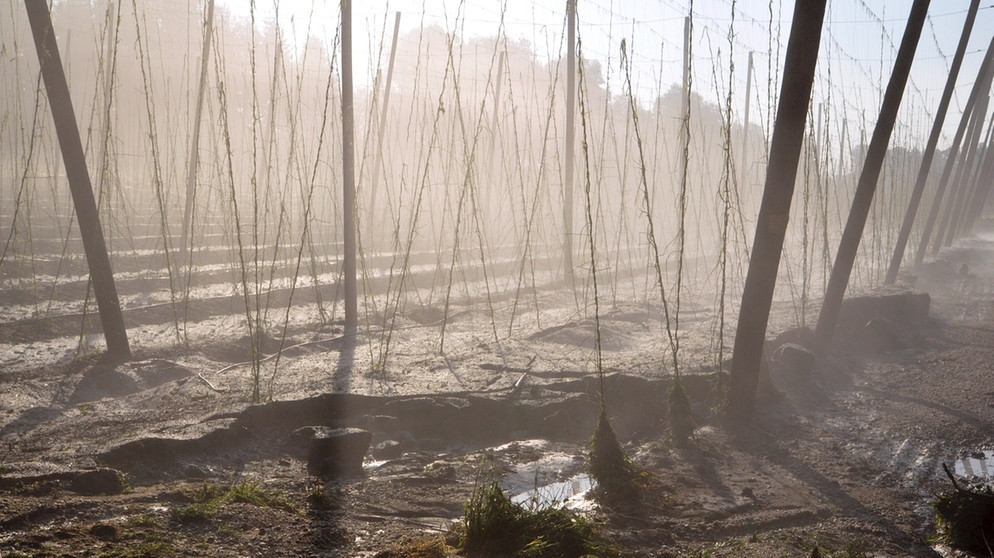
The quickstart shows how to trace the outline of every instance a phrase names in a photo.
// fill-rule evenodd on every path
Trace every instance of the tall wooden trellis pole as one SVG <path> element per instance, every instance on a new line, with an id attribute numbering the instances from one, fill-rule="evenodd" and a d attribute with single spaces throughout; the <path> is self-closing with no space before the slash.
<path id="1" fill-rule="evenodd" d="M 199 146 L 204 97 L 208 71 L 208 64 L 211 53 L 211 38 L 213 31 L 214 0 L 208 0 L 207 11 L 203 24 L 204 28 L 202 55 L 192 131 L 190 154 L 188 162 L 183 220 L 181 238 L 181 265 L 188 264 L 192 265 L 192 248 L 190 244 L 192 236 L 192 225 L 194 202 L 196 191 L 196 181 L 199 164 Z"/>
<path id="2" fill-rule="evenodd" d="M 575 129 L 576 80 L 576 0 L 567 0 L 567 73 L 566 116 L 563 199 L 564 238 L 563 247 L 563 272 L 566 283 L 572 287 L 573 283 L 573 256 L 572 252 L 573 222 L 573 191 L 574 169 Z"/>
<path id="3" fill-rule="evenodd" d="M 991 68 L 992 56 L 994 56 L 994 36 L 991 41 L 964 109 L 964 113 L 951 145 L 943 172 L 925 224 L 916 254 L 914 264 L 918 268 L 924 261 L 926 250 L 929 245 L 942 202 L 958 157 L 960 146 L 974 110 L 977 100 L 981 94 L 986 94 L 990 87 L 990 82 L 987 78 Z"/>
<path id="4" fill-rule="evenodd" d="M 62 153 L 98 309 L 109 356 L 116 359 L 126 360 L 131 358 L 130 347 L 103 233 L 99 218 L 85 157 L 48 6 L 46 0 L 24 0 L 39 60 L 52 115 Z"/>
<path id="5" fill-rule="evenodd" d="M 347 333 L 355 333 L 358 325 L 356 238 L 356 230 L 354 217 L 356 202 L 355 167 L 354 156 L 354 111 L 352 53 L 351 0 L 341 0 L 342 38 L 341 50 L 342 84 L 343 182 L 343 271 L 345 327 Z"/>
<path id="6" fill-rule="evenodd" d="M 773 133 L 766 181 L 757 223 L 751 258 L 744 286 L 734 345 L 730 383 L 729 414 L 741 420 L 749 420 L 753 414 L 763 347 L 782 249 L 785 237 L 819 48 L 827 0 L 812 0 L 795 4 L 784 67 L 784 75 Z"/>
<path id="7" fill-rule="evenodd" d="M 886 90 L 877 122 L 870 142 L 862 171 L 832 269 L 816 327 L 816 340 L 818 353 L 826 351 L 831 341 L 869 212 L 891 136 L 927 13 L 930 0 L 915 0 L 895 62 L 895 66 Z"/>
<path id="8" fill-rule="evenodd" d="M 965 19 L 963 29 L 950 68 L 949 72 L 923 156 L 922 160 L 906 213 L 899 232 L 884 283 L 890 286 L 896 282 L 897 277 L 928 178 L 934 156 L 962 62 L 976 18 L 980 0 L 972 0 Z"/>

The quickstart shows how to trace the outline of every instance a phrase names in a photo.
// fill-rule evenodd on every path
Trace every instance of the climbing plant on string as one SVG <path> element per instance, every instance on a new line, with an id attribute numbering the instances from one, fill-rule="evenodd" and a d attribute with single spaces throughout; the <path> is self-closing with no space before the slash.
<path id="1" fill-rule="evenodd" d="M 674 411 L 672 401 L 676 398 L 678 405 L 687 401 L 685 392 L 679 382 L 677 365 L 678 361 L 678 346 L 671 320 L 669 303 L 665 287 L 650 196 L 649 192 L 643 143 L 631 81 L 631 71 L 625 39 L 621 43 L 621 64 L 624 74 L 626 93 L 632 120 L 637 150 L 639 173 L 639 194 L 647 225 L 647 237 L 652 268 L 655 274 L 655 285 L 658 289 L 663 311 L 663 315 L 668 344 L 673 359 L 674 371 L 674 382 L 670 410 Z M 688 420 L 674 421 L 671 415 L 671 431 L 678 440 L 687 440 L 692 425 Z M 689 420 L 689 404 L 686 412 L 683 417 Z"/>
<path id="2" fill-rule="evenodd" d="M 635 466 L 622 450 L 608 418 L 605 392 L 597 267 L 597 257 L 591 188 L 592 184 L 591 176 L 587 104 L 583 64 L 579 65 L 579 113 L 581 124 L 581 146 L 584 168 L 584 203 L 589 261 L 591 268 L 591 279 L 594 311 L 595 367 L 598 375 L 600 408 L 598 422 L 591 441 L 590 466 L 591 474 L 598 483 L 602 500 L 609 505 L 629 504 L 638 500 L 639 487 L 636 482 L 638 472 Z M 577 38 L 576 49 L 577 57 L 582 60 L 581 40 Z"/>
<path id="3" fill-rule="evenodd" d="M 329 110 L 332 98 L 334 70 L 334 58 L 329 63 L 324 93 L 324 100 L 313 165 L 311 169 L 303 202 L 302 228 L 295 258 L 293 277 L 290 282 L 290 288 L 283 318 L 282 332 L 268 384 L 268 397 L 272 399 L 274 392 L 274 384 L 287 339 L 294 296 L 299 282 L 304 254 L 310 235 L 310 224 L 314 201 L 315 190 L 318 183 L 318 172 L 322 160 L 321 157 L 325 143 L 325 136 L 329 126 Z M 332 44 L 337 47 L 340 38 L 341 26 L 338 27 Z M 300 170 L 305 170 L 301 161 Z"/>
<path id="4" fill-rule="evenodd" d="M 484 241 L 480 223 L 476 179 L 477 150 L 484 130 L 484 124 L 487 108 L 486 98 L 480 108 L 476 125 L 470 146 L 463 144 L 464 170 L 457 209 L 453 251 L 448 271 L 448 278 L 444 300 L 444 306 L 439 345 L 439 352 L 444 354 L 444 337 L 450 309 L 451 293 L 460 241 L 460 229 L 463 217 L 463 210 L 468 202 L 471 206 L 471 214 L 478 242 L 480 261 L 484 281 L 492 334 L 499 353 L 502 359 L 503 355 L 494 317 L 495 314 L 490 280 L 487 271 L 487 261 L 484 249 Z M 459 75 L 456 71 L 452 75 L 456 114 L 462 138 L 470 138 L 463 115 L 460 88 L 458 84 Z M 489 89 L 491 85 L 491 77 L 497 58 L 497 45 L 495 41 L 491 57 L 485 89 Z M 453 59 L 453 44 L 451 40 L 447 49 L 451 67 L 457 67 Z M 503 27 L 503 17 L 499 26 Z"/>

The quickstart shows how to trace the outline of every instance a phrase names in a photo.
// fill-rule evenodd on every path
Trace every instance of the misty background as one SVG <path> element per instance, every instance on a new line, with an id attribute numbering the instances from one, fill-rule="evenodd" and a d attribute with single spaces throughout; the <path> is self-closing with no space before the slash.
<path id="1" fill-rule="evenodd" d="M 690 83 L 681 80 L 687 5 L 664 1 L 651 19 L 609 4 L 580 2 L 577 124 L 572 187 L 565 180 L 566 73 L 565 10 L 493 4 L 482 14 L 471 4 L 403 6 L 388 102 L 385 94 L 396 7 L 373 2 L 357 18 L 358 76 L 355 93 L 360 312 L 368 329 L 389 330 L 399 314 L 447 318 L 450 300 L 479 301 L 496 339 L 512 337 L 522 314 L 539 311 L 538 290 L 569 285 L 565 305 L 581 316 L 592 313 L 592 270 L 597 269 L 602 305 L 635 300 L 657 309 L 667 296 L 674 316 L 704 316 L 692 326 L 709 334 L 712 352 L 723 353 L 746 269 L 758 207 L 792 6 L 776 2 L 694 3 Z M 175 316 L 162 338 L 183 338 L 192 324 L 182 316 L 191 302 L 218 296 L 242 297 L 246 309 L 232 328 L 276 336 L 288 324 L 325 324 L 340 320 L 342 144 L 340 32 L 336 3 L 310 5 L 217 3 L 207 67 L 188 253 L 181 240 L 207 2 L 63 0 L 53 4 L 53 18 L 116 277 L 136 284 L 121 291 L 125 309 L 169 303 Z M 789 326 L 811 324 L 818 307 L 906 16 L 902 2 L 872 7 L 860 1 L 831 3 L 776 299 L 792 308 Z M 7 1 L 0 8 L 0 233 L 4 239 L 0 275 L 11 293 L 2 310 L 5 321 L 84 311 L 92 306 L 62 163 L 23 5 Z M 849 290 L 880 284 L 905 210 L 966 4 L 950 3 L 928 23 L 921 56 L 903 102 Z M 948 122 L 972 83 L 979 56 L 971 46 Z M 276 291 L 311 293 L 305 306 L 270 302 Z M 567 189 L 573 193 L 572 214 L 563 215 Z M 657 261 L 664 278 L 663 292 L 654 284 Z M 526 19 L 528 9 L 559 26 Z M 564 269 L 566 243 L 572 253 L 572 269 Z M 59 295 L 81 287 L 79 297 Z"/>

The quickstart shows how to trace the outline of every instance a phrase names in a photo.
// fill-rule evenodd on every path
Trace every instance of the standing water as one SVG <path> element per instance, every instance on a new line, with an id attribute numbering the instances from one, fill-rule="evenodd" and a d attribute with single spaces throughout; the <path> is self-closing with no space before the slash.
<path id="1" fill-rule="evenodd" d="M 973 479 L 978 479 L 988 482 L 994 475 L 994 450 L 986 450 L 974 452 L 969 455 L 957 459 L 954 466 L 954 471 L 957 476 Z"/>

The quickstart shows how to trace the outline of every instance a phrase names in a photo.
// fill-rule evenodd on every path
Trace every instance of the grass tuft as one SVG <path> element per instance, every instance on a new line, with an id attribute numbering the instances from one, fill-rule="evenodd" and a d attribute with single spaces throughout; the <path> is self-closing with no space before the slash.
<path id="1" fill-rule="evenodd" d="M 954 490 L 939 495 L 933 506 L 936 512 L 936 534 L 934 541 L 948 544 L 957 549 L 976 552 L 989 553 L 994 546 L 994 487 L 989 484 L 981 483 L 964 487 L 957 485 L 954 480 Z M 953 479 L 947 468 L 947 474 Z"/>
<path id="2" fill-rule="evenodd" d="M 245 480 L 230 486 L 226 489 L 214 483 L 203 483 L 192 498 L 193 502 L 186 506 L 172 510 L 170 516 L 173 521 L 180 524 L 187 524 L 207 521 L 215 517 L 228 502 L 241 502 L 257 506 L 283 510 L 291 513 L 298 514 L 302 513 L 300 507 L 280 492 L 266 488 L 257 481 L 253 480 Z"/>
<path id="3" fill-rule="evenodd" d="M 279 491 L 268 489 L 255 480 L 249 479 L 233 485 L 229 489 L 226 495 L 229 501 L 242 502 L 261 507 L 267 507 L 275 509 L 279 509 L 293 513 L 300 513 L 299 507 L 292 501 Z"/>
<path id="4" fill-rule="evenodd" d="M 598 556 L 609 557 L 618 556 L 617 552 L 600 540 L 591 521 L 578 512 L 560 507 L 528 509 L 511 501 L 496 481 L 475 490 L 465 508 L 465 519 L 459 543 L 461 548 L 470 556 L 505 556 L 527 558 L 570 558 L 584 556 Z"/>
<path id="5" fill-rule="evenodd" d="M 378 552 L 374 558 L 445 558 L 454 554 L 456 549 L 449 545 L 442 536 L 423 536 L 409 539 L 396 544 L 385 550 Z"/>

